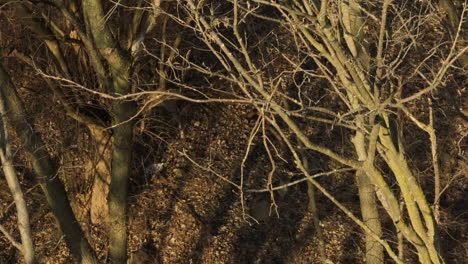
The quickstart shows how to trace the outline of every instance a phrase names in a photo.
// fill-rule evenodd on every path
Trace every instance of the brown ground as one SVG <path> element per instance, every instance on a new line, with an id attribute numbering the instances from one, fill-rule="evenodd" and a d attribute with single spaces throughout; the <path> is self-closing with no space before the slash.
<path id="1" fill-rule="evenodd" d="M 179 133 L 175 139 L 150 148 L 155 153 L 145 153 L 148 160 L 144 161 L 139 152 L 143 147 L 140 141 L 136 147 L 137 157 L 136 166 L 142 171 L 143 164 L 164 163 L 162 170 L 150 176 L 136 171 L 131 183 L 129 209 L 129 249 L 136 263 L 308 263 L 318 261 L 317 244 L 310 215 L 306 214 L 308 198 L 305 192 L 299 188 L 290 188 L 284 199 L 278 201 L 280 215 L 270 217 L 257 223 L 247 217 L 244 221 L 238 192 L 234 188 L 212 173 L 196 166 L 183 156 L 183 150 L 200 165 L 205 166 L 232 180 L 239 179 L 238 167 L 245 150 L 245 145 L 253 119 L 248 120 L 248 111 L 242 107 L 204 107 L 192 105 L 190 111 L 192 119 L 184 116 L 179 132 L 176 125 L 171 133 Z M 31 213 L 32 225 L 37 252 L 41 263 L 73 263 L 63 240 L 57 232 L 53 217 L 46 206 L 39 187 L 32 182 L 32 173 L 25 168 L 19 168 L 24 186 L 31 188 L 26 195 Z M 81 136 L 76 139 L 84 148 L 67 147 L 68 156 L 62 160 L 63 180 L 67 183 L 74 209 L 101 259 L 105 260 L 106 238 L 105 226 L 92 226 L 89 222 L 85 194 L 89 189 L 79 172 L 84 170 L 84 153 L 86 138 Z M 320 209 L 327 243 L 327 253 L 335 263 L 357 263 L 361 255 L 361 243 L 355 233 L 359 230 L 340 213 L 327 204 L 325 210 Z M 264 176 L 269 169 L 264 154 L 255 146 L 246 165 L 246 179 L 250 186 L 263 187 Z M 10 230 L 15 230 L 15 211 L 5 181 L 0 181 L 2 221 Z M 21 263 L 21 256 L 4 238 L 0 236 L 0 263 Z M 246 213 L 250 213 L 250 209 L 255 198 L 252 194 L 246 194 Z M 54 134 L 52 122 L 46 141 L 51 141 L 60 134 Z M 286 171 L 287 164 L 281 164 L 280 170 Z"/>
<path id="2" fill-rule="evenodd" d="M 129 250 L 133 263 L 319 263 L 316 235 L 310 216 L 307 212 L 308 199 L 303 186 L 289 188 L 283 199 L 278 199 L 279 217 L 271 216 L 257 223 L 248 218 L 244 219 L 238 191 L 211 172 L 197 166 L 183 156 L 184 151 L 196 162 L 232 180 L 239 180 L 239 167 L 254 118 L 250 118 L 249 109 L 239 106 L 219 107 L 215 106 L 185 105 L 185 111 L 191 114 L 181 117 L 180 122 L 168 120 L 148 121 L 147 127 L 158 127 L 157 122 L 173 123 L 172 130 L 160 131 L 160 144 L 148 147 L 147 142 L 158 142 L 145 135 L 141 135 L 142 141 L 136 144 L 135 172 L 131 181 L 129 207 Z M 63 241 L 57 232 L 52 215 L 49 211 L 39 188 L 32 181 L 31 172 L 25 167 L 18 167 L 30 209 L 37 252 L 41 263 L 74 263 Z M 317 201 L 321 221 L 324 231 L 327 255 L 333 263 L 362 263 L 363 245 L 359 228 L 327 201 L 322 195 L 318 194 Z M 63 179 L 67 183 L 74 208 L 101 260 L 106 259 L 106 226 L 90 225 L 87 209 L 88 205 L 85 194 L 90 188 L 89 181 L 82 180 L 86 137 L 76 135 L 76 145 L 83 144 L 82 148 L 70 145 L 67 149 L 67 158 L 63 158 Z M 265 176 L 269 170 L 268 159 L 260 146 L 262 142 L 257 139 L 247 162 L 245 173 L 246 184 L 252 188 L 264 186 Z M 352 175 L 343 175 L 336 178 L 320 179 L 330 191 L 349 208 L 356 213 L 358 201 Z M 15 215 L 11 197 L 4 181 L 0 181 L 0 210 L 2 214 L 1 222 L 11 230 L 15 230 Z M 21 263 L 21 256 L 4 238 L 0 236 L 0 263 Z M 152 163 L 164 163 L 162 170 L 152 175 L 146 175 L 142 172 L 144 167 Z M 450 241 L 458 246 L 451 251 L 459 258 L 464 245 L 454 242 L 466 241 L 466 235 L 460 234 Z M 246 213 L 250 213 L 257 198 L 248 192 L 246 196 Z M 278 162 L 280 174 L 292 168 L 284 162 Z M 60 134 L 53 134 L 53 123 L 51 123 L 49 136 L 45 137 L 49 143 Z M 447 230 L 463 230 L 463 226 L 450 226 Z M 388 224 L 389 232 L 394 233 L 392 226 Z"/>

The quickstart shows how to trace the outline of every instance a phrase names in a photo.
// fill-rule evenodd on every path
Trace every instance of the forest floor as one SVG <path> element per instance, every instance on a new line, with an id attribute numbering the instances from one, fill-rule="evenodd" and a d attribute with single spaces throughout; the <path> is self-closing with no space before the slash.
<path id="1" fill-rule="evenodd" d="M 171 129 L 159 130 L 160 143 L 149 146 L 155 139 L 147 135 L 139 135 L 135 148 L 135 172 L 131 181 L 128 214 L 129 233 L 128 238 L 131 263 L 319 263 L 318 241 L 311 214 L 307 211 L 308 197 L 304 186 L 289 187 L 282 195 L 276 195 L 279 215 L 255 211 L 264 196 L 246 192 L 244 209 L 241 203 L 239 191 L 219 176 L 239 183 L 240 177 L 240 166 L 246 151 L 248 139 L 257 117 L 251 115 L 251 110 L 241 106 L 210 107 L 198 105 L 185 105 L 182 110 L 185 114 L 175 120 L 150 120 L 146 125 L 158 131 L 158 122 L 164 122 Z M 37 254 L 41 263 L 74 263 L 62 237 L 58 233 L 53 217 L 48 208 L 40 189 L 34 182 L 27 168 L 19 169 L 31 214 L 32 226 Z M 328 258 L 334 263 L 363 263 L 363 252 L 362 231 L 322 195 L 317 193 L 317 204 Z M 75 178 L 75 186 L 68 186 L 73 207 L 91 243 L 104 263 L 107 249 L 106 225 L 92 225 L 89 220 L 89 203 L 83 198 L 90 189 L 81 179 L 80 169 L 72 170 L 61 175 L 66 183 Z M 270 169 L 267 156 L 260 147 L 263 143 L 259 137 L 255 137 L 244 170 L 245 186 L 249 188 L 264 188 L 266 176 Z M 357 215 L 359 202 L 352 172 L 332 179 L 320 179 L 337 199 Z M 16 217 L 6 183 L 2 180 L 0 184 L 0 222 L 10 230 L 15 230 Z M 459 257 L 466 251 L 466 228 L 463 224 L 453 230 L 460 232 L 456 235 L 445 230 L 444 237 L 449 237 L 452 255 Z M 21 255 L 4 237 L 0 237 L 0 263 L 21 263 Z M 85 155 L 78 147 L 73 155 L 74 163 L 62 161 L 62 167 L 81 167 L 85 162 Z M 293 166 L 283 161 L 278 161 L 277 173 L 286 177 Z M 159 170 L 149 174 L 143 171 L 152 164 L 159 164 Z M 455 258 L 448 263 L 462 263 L 462 258 Z M 386 229 L 393 230 L 392 224 L 383 222 Z M 246 215 L 255 215 L 261 220 L 257 222 Z M 408 263 L 416 263 L 414 259 L 407 259 Z M 85 144 L 78 139 L 76 144 Z"/>

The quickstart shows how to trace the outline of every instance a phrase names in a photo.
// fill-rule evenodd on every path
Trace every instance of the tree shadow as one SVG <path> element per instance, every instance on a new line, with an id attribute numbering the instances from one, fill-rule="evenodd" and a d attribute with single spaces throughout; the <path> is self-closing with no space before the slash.
<path id="1" fill-rule="evenodd" d="M 278 202 L 279 219 L 275 214 L 257 224 L 249 225 L 247 222 L 234 233 L 238 234 L 235 248 L 237 249 L 232 258 L 232 263 L 288 263 L 290 256 L 295 250 L 304 246 L 307 240 L 306 239 L 314 230 L 313 226 L 309 226 L 298 233 L 307 212 L 306 206 L 307 202 L 306 194 L 300 192 L 299 188 L 295 189 L 291 188 L 285 196 L 283 201 Z"/>
<path id="2" fill-rule="evenodd" d="M 220 228 L 227 223 L 229 218 L 233 216 L 229 213 L 238 198 L 238 193 L 234 192 L 231 185 L 226 184 L 222 190 L 219 206 L 215 209 L 214 213 L 204 217 L 197 213 L 193 206 L 189 205 L 189 209 L 194 217 L 201 223 L 202 227 L 199 238 L 196 242 L 191 254 L 191 261 L 194 263 L 202 263 L 203 255 L 203 251 L 209 246 L 209 242 L 212 237 L 217 236 L 220 232 Z M 261 144 L 254 144 L 253 148 L 249 154 L 249 158 L 245 164 L 245 168 L 250 168 L 256 164 L 261 156 L 258 154 L 260 150 Z M 231 173 L 231 180 L 238 182 L 240 178 L 240 166 L 241 160 L 239 160 L 235 163 L 235 167 Z M 245 179 L 249 177 L 248 172 L 244 175 Z"/>

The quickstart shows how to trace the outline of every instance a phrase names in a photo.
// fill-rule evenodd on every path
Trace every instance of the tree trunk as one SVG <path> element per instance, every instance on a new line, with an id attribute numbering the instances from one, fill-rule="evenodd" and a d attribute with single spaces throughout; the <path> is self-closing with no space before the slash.
<path id="1" fill-rule="evenodd" d="M 380 218 L 378 211 L 374 187 L 371 183 L 366 174 L 361 171 L 356 173 L 357 183 L 359 189 L 360 207 L 363 220 L 370 229 L 376 234 L 380 236 L 382 235 L 382 231 L 381 227 Z M 365 243 L 366 245 L 366 263 L 371 264 L 379 264 L 384 263 L 383 249 L 382 245 L 375 240 L 369 233 L 366 233 Z"/>
<path id="2" fill-rule="evenodd" d="M 130 175 L 133 139 L 133 131 L 134 121 L 133 116 L 136 112 L 136 103 L 131 100 L 121 100 L 116 98 L 113 102 L 112 110 L 114 139 L 113 146 L 111 180 L 109 190 L 109 225 L 110 229 L 109 238 L 109 261 L 112 263 L 126 263 L 127 255 L 127 243 L 126 210 L 128 182 Z M 126 52 L 121 49 L 119 43 L 114 37 L 108 25 L 105 21 L 107 21 L 104 15 L 103 4 L 101 0 L 87 0 L 83 2 L 83 9 L 86 24 L 92 34 L 96 47 L 107 62 L 112 78 L 112 84 L 109 92 L 116 97 L 127 94 L 131 92 L 130 75 L 131 60 Z"/>
<path id="3" fill-rule="evenodd" d="M 128 181 L 130 174 L 130 167 L 132 152 L 132 139 L 134 122 L 129 122 L 114 128 L 114 140 L 112 162 L 112 166 L 111 181 L 109 193 L 109 222 L 111 226 L 110 235 L 109 255 L 112 263 L 126 263 L 127 253 L 127 239 L 126 216 L 126 209 L 128 185 Z M 128 121 L 134 111 L 135 107 L 134 103 L 124 102 L 126 103 L 117 103 L 114 107 L 116 116 L 114 123 L 118 123 Z"/>
<path id="4" fill-rule="evenodd" d="M 320 221 L 316 204 L 315 194 L 314 189 L 314 185 L 309 181 L 307 181 L 307 192 L 309 200 L 308 205 L 308 211 L 312 216 L 313 224 L 315 228 L 316 233 L 316 237 L 318 241 L 318 249 L 322 263 L 329 263 L 326 255 L 325 244 L 322 227 L 320 225 Z M 309 160 L 306 151 L 300 149 L 299 153 L 304 167 L 310 173 Z M 297 139 L 299 147 L 304 148 L 304 145 Z"/>
<path id="5" fill-rule="evenodd" d="M 24 260 L 28 264 L 36 263 L 34 248 L 30 225 L 29 215 L 26 200 L 25 202 L 24 196 L 13 165 L 13 160 L 11 150 L 11 146 L 7 129 L 6 121 L 4 117 L 6 113 L 3 99 L 0 95 L 0 158 L 4 174 L 14 200 L 18 215 L 18 228 L 20 233 L 21 239 L 22 252 L 24 256 Z"/>
<path id="6" fill-rule="evenodd" d="M 382 235 L 382 231 L 375 193 L 374 187 L 367 175 L 361 170 L 356 171 L 356 180 L 359 192 L 360 206 L 363 222 L 376 234 L 380 236 Z M 366 245 L 366 264 L 379 264 L 384 263 L 383 247 L 366 231 L 365 243 Z M 353 142 L 359 157 L 359 160 L 363 161 L 367 159 L 365 140 L 365 138 L 362 132 L 357 132 Z"/>

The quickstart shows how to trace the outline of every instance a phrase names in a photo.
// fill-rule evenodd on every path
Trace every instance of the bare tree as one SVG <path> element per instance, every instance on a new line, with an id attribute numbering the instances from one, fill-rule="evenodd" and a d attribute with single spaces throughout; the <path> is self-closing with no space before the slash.
<path id="1" fill-rule="evenodd" d="M 364 1 L 298 1 L 276 2 L 258 0 L 249 2 L 231 1 L 232 11 L 217 14 L 217 9 L 223 9 L 215 4 L 207 5 L 189 0 L 182 4 L 195 22 L 193 28 L 223 66 L 227 73 L 221 77 L 237 85 L 246 97 L 264 102 L 255 105 L 267 120 L 280 131 L 284 129 L 276 119 L 282 120 L 289 131 L 295 134 L 308 150 L 315 151 L 356 170 L 357 182 L 360 191 L 361 207 L 366 235 L 366 258 L 368 263 L 383 263 L 383 255 L 381 245 L 395 261 L 401 262 L 386 242 L 381 239 L 382 234 L 375 194 L 397 229 L 416 249 L 421 263 L 444 263 L 442 255 L 438 246 L 439 237 L 433 211 L 421 186 L 411 168 L 405 153 L 402 128 L 397 126 L 395 117 L 392 113 L 397 109 L 405 109 L 404 104 L 417 99 L 437 88 L 453 63 L 466 52 L 467 48 L 458 46 L 458 38 L 454 39 L 447 53 L 438 60 L 439 70 L 428 74 L 421 72 L 421 67 L 427 60 L 431 60 L 437 47 L 429 51 L 419 49 L 416 42 L 425 35 L 417 33 L 438 15 L 430 4 L 422 4 L 417 8 L 425 15 L 415 16 L 407 5 L 390 0 L 374 4 Z M 272 49 L 277 49 L 277 54 L 290 63 L 289 70 L 278 71 L 274 77 L 263 70 L 273 63 L 256 60 L 251 54 L 257 49 L 245 26 L 249 24 L 249 19 L 263 19 L 289 30 L 290 38 L 294 40 L 292 48 L 299 56 L 289 56 L 290 50 L 281 51 L 282 47 L 273 45 Z M 313 107 L 304 103 L 308 90 L 299 86 L 297 91 L 289 92 L 297 94 L 298 98 L 291 98 L 281 87 L 288 72 L 301 71 L 311 78 L 322 78 L 328 81 L 330 88 L 349 110 L 343 113 L 332 109 Z M 311 140 L 295 119 L 302 118 L 350 128 L 355 134 L 353 141 L 357 158 L 349 158 Z M 402 98 L 403 78 L 415 78 L 420 76 L 426 80 L 429 85 L 416 92 L 409 92 Z M 375 165 L 383 161 L 393 175 L 404 201 L 406 211 L 400 210 L 397 194 L 382 172 Z M 403 62 L 413 65 L 415 58 L 408 56 L 413 49 L 421 53 L 411 75 L 398 74 Z M 324 119 L 306 113 L 312 111 L 330 113 L 332 119 Z M 318 70 L 303 68 L 304 57 L 313 61 Z M 282 103 L 283 98 L 296 105 L 296 110 Z M 307 175 L 300 159 L 296 159 L 297 165 Z M 209 73 L 209 69 L 199 67 L 200 72 Z M 408 26 L 406 19 L 416 22 Z M 375 35 L 370 28 L 378 29 Z M 407 111 L 406 116 L 412 119 Z"/>

